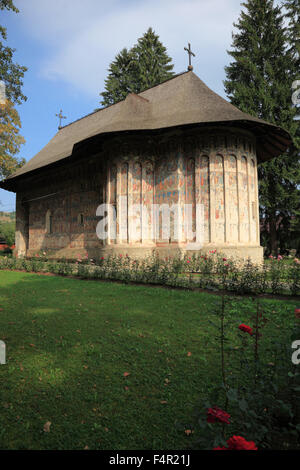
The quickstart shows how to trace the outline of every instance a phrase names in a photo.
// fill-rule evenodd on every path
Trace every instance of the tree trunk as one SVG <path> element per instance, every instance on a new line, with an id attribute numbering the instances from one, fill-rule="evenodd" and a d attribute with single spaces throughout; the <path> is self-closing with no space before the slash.
<path id="1" fill-rule="evenodd" d="M 273 214 L 269 216 L 269 220 L 270 240 L 270 246 L 271 254 L 277 257 L 278 255 L 278 237 L 276 225 L 276 218 L 275 214 Z"/>

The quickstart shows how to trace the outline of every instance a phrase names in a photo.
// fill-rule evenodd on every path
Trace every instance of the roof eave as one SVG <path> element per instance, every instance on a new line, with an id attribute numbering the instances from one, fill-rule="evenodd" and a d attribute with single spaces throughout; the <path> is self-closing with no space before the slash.
<path id="1" fill-rule="evenodd" d="M 257 154 L 258 162 L 261 163 L 269 160 L 284 153 L 293 142 L 288 132 L 272 124 L 251 120 L 243 119 L 245 120 L 217 121 L 213 122 L 184 124 L 181 125 L 155 129 L 142 129 L 118 131 L 98 134 L 78 142 L 73 147 L 72 154 L 45 165 L 25 172 L 15 176 L 13 175 L 5 180 L 0 182 L 0 188 L 16 193 L 16 185 L 24 178 L 28 177 L 45 170 L 65 163 L 66 159 L 72 158 L 75 150 L 76 156 L 80 158 L 81 151 L 80 150 L 82 146 L 86 147 L 90 142 L 99 137 L 104 138 L 108 136 L 114 137 L 118 135 L 131 134 L 152 133 L 181 128 L 204 127 L 213 127 L 217 126 L 224 127 L 235 127 L 246 128 L 256 136 L 257 140 Z"/>

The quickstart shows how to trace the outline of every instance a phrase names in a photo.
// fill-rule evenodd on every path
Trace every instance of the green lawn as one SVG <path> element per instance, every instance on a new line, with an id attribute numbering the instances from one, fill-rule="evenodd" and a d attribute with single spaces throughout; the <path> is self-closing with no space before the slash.
<path id="1" fill-rule="evenodd" d="M 205 398 L 213 385 L 220 382 L 220 357 L 215 331 L 209 320 L 218 321 L 214 309 L 219 296 L 197 292 L 73 279 L 16 272 L 0 272 L 0 340 L 4 340 L 7 346 L 7 364 L 0 367 L 0 449 L 83 449 L 87 446 L 91 449 L 185 449 L 191 446 L 197 432 L 188 437 L 184 431 L 193 427 L 195 410 L 200 399 Z M 292 326 L 295 301 L 282 301 L 265 299 L 261 301 L 273 315 L 273 320 L 267 324 L 263 338 L 267 352 L 269 338 L 279 337 L 282 331 Z M 250 322 L 252 299 L 236 298 L 229 316 L 234 335 L 239 324 Z M 51 422 L 50 432 L 45 432 L 43 428 L 46 422 Z"/>

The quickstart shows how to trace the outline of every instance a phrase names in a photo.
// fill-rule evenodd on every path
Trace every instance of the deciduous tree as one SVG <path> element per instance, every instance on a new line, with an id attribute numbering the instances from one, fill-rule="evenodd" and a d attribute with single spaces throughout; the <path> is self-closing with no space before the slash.
<path id="1" fill-rule="evenodd" d="M 0 41 L 0 80 L 5 86 L 1 88 L 2 93 L 0 107 L 0 179 L 6 178 L 18 168 L 25 163 L 25 160 L 17 157 L 16 155 L 19 151 L 20 147 L 25 141 L 23 137 L 19 135 L 21 124 L 19 115 L 13 104 L 19 104 L 26 99 L 22 92 L 22 79 L 27 68 L 13 63 L 13 57 L 14 49 L 9 48 L 2 42 L 7 40 L 6 29 L 0 26 L 0 37 L 4 41 Z M 18 9 L 14 5 L 12 0 L 0 0 L 0 10 L 11 10 L 17 13 Z"/>
<path id="2" fill-rule="evenodd" d="M 21 125 L 20 118 L 18 113 L 11 102 L 7 100 L 5 104 L 0 105 L 0 179 L 4 179 L 25 163 L 25 160 L 16 156 L 20 149 L 20 146 L 25 143 L 25 140 L 19 133 Z"/>

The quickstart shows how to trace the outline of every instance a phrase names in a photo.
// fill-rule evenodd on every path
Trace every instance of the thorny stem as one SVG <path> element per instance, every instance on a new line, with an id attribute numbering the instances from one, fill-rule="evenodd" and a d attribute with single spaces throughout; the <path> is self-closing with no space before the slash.
<path id="1" fill-rule="evenodd" d="M 255 341 L 254 352 L 255 368 L 254 383 L 258 382 L 257 381 L 257 368 L 259 355 L 258 357 L 259 336 L 259 307 L 260 307 L 259 303 L 259 299 L 257 296 L 256 301 L 256 313 L 255 332 Z"/>
<path id="2" fill-rule="evenodd" d="M 225 358 L 224 345 L 225 335 L 224 330 L 225 308 L 225 296 L 223 292 L 222 296 L 221 317 L 221 362 L 222 376 L 223 382 L 225 389 L 225 408 L 227 411 L 228 403 L 227 390 L 227 386 L 225 368 Z M 222 432 L 224 440 L 225 438 L 225 427 L 224 422 L 222 426 Z"/>
<path id="3" fill-rule="evenodd" d="M 222 296 L 221 317 L 221 361 L 222 375 L 223 383 L 226 390 L 227 386 L 226 379 L 225 366 L 225 354 L 224 350 L 225 334 L 224 328 L 225 312 L 225 297 L 224 292 L 226 284 L 226 272 L 224 269 L 223 274 L 223 291 Z"/>
<path id="4" fill-rule="evenodd" d="M 226 381 L 225 366 L 225 362 L 224 343 L 225 336 L 224 333 L 224 327 L 225 307 L 225 297 L 223 293 L 222 298 L 221 317 L 221 361 L 222 377 L 224 386 L 226 387 Z"/>

